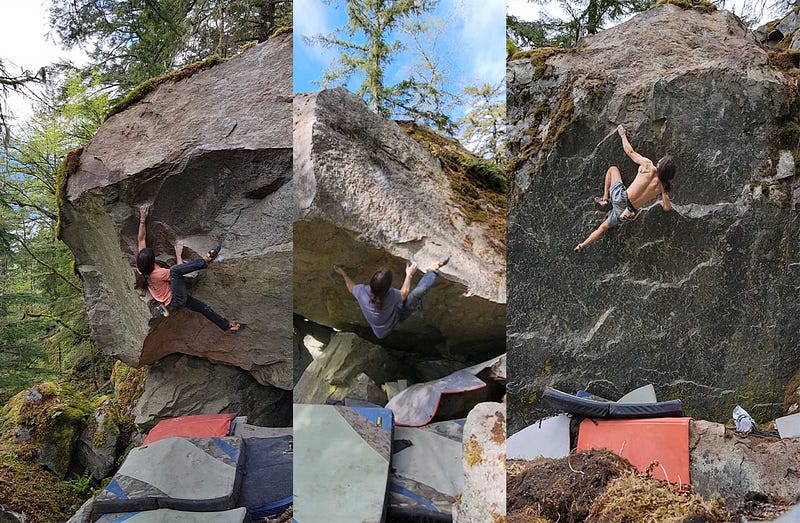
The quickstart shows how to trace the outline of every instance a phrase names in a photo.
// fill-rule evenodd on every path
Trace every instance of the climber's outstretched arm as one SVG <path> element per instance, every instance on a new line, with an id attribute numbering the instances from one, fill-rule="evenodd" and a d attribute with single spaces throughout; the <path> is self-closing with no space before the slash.
<path id="1" fill-rule="evenodd" d="M 641 155 L 634 150 L 627 137 L 627 132 L 621 124 L 617 129 L 618 134 L 620 135 L 622 140 L 622 144 L 624 151 L 635 163 L 639 165 L 643 165 L 650 161 L 649 159 Z"/>
<path id="2" fill-rule="evenodd" d="M 587 247 L 602 237 L 609 228 L 608 221 L 603 221 L 599 227 L 594 231 L 581 243 L 573 249 L 577 252 L 580 252 Z"/>
<path id="3" fill-rule="evenodd" d="M 137 241 L 138 239 L 138 250 L 141 251 L 146 248 L 146 221 L 150 208 L 150 204 L 144 204 L 140 206 L 140 214 L 138 232 Z"/>
<path id="4" fill-rule="evenodd" d="M 342 267 L 338 266 L 334 266 L 334 271 L 340 275 L 343 279 L 348 291 L 352 294 L 355 285 L 354 283 L 347 274 Z"/>

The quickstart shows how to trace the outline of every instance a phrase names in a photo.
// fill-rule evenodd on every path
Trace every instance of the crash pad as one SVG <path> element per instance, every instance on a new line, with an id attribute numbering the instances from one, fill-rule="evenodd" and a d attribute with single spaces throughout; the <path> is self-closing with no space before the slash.
<path id="1" fill-rule="evenodd" d="M 384 521 L 392 442 L 393 417 L 391 410 L 361 408 L 357 410 L 343 406 L 295 404 L 293 420 L 294 432 L 294 498 L 293 517 L 299 523 L 315 523 L 323 521 L 331 523 L 376 523 Z"/>
<path id="2" fill-rule="evenodd" d="M 248 438 L 244 440 L 245 456 L 243 478 L 238 505 L 246 507 L 250 518 L 258 519 L 280 515 L 292 504 L 292 484 L 293 450 L 292 435 L 267 438 Z"/>
<path id="3" fill-rule="evenodd" d="M 487 384 L 470 373 L 462 370 L 440 379 L 424 383 L 415 384 L 398 393 L 387 403 L 386 408 L 393 411 L 396 426 L 420 427 L 427 424 L 433 420 L 439 408 L 443 395 L 457 395 L 485 388 Z"/>
<path id="4" fill-rule="evenodd" d="M 652 384 L 648 384 L 629 392 L 620 398 L 616 403 L 648 403 L 650 404 L 657 403 L 657 399 L 654 387 Z"/>
<path id="5" fill-rule="evenodd" d="M 550 387 L 545 387 L 542 396 L 542 402 L 559 411 L 590 418 L 619 419 L 628 419 L 674 417 L 679 417 L 683 416 L 682 404 L 680 400 L 673 400 L 654 403 L 625 403 L 598 401 L 569 394 Z"/>
<path id="6" fill-rule="evenodd" d="M 190 438 L 172 437 L 132 449 L 106 488 L 98 495 L 93 505 L 94 513 L 99 514 L 170 508 L 180 510 L 202 511 L 225 510 L 235 507 L 241 483 L 241 472 L 239 468 L 243 460 L 243 439 L 236 437 L 214 438 Z"/>
<path id="7" fill-rule="evenodd" d="M 125 513 L 105 514 L 98 519 L 95 523 L 215 523 L 242 523 L 250 521 L 245 508 L 238 508 L 226 511 L 202 512 L 193 512 L 164 509 Z"/>
<path id="8" fill-rule="evenodd" d="M 776 426 L 780 436 L 782 439 L 795 438 L 800 438 L 800 413 L 778 418 L 775 420 Z"/>
<path id="9" fill-rule="evenodd" d="M 452 518 L 452 506 L 456 497 L 463 490 L 462 443 L 464 420 L 457 420 L 431 424 L 421 428 L 399 427 L 395 428 L 394 449 L 389 490 L 389 507 L 392 518 L 401 520 L 448 521 Z"/>
<path id="10" fill-rule="evenodd" d="M 507 438 L 507 459 L 514 459 L 531 460 L 538 457 L 553 458 L 561 458 L 567 456 L 570 451 L 570 415 L 564 414 L 544 419 L 519 431 Z"/>
<path id="11" fill-rule="evenodd" d="M 231 423 L 236 416 L 235 412 L 222 414 L 205 414 L 184 416 L 162 420 L 151 429 L 143 443 L 145 445 L 170 437 L 222 437 L 230 435 Z"/>
<path id="12" fill-rule="evenodd" d="M 652 475 L 656 478 L 682 485 L 690 484 L 689 465 L 689 417 L 677 418 L 660 418 L 616 420 L 584 420 L 580 425 L 577 448 L 578 452 L 594 449 L 607 449 L 625 458 L 641 472 L 645 473 L 653 462 L 659 463 L 651 469 Z"/>

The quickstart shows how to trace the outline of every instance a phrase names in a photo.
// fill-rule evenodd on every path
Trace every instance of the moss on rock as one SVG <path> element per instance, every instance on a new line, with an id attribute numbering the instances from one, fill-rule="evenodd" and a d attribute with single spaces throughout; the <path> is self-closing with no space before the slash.
<path id="1" fill-rule="evenodd" d="M 140 101 L 148 94 L 155 90 L 158 86 L 170 82 L 176 82 L 188 78 L 201 71 L 227 61 L 218 55 L 211 55 L 203 60 L 191 63 L 179 69 L 158 77 L 152 78 L 145 81 L 135 87 L 124 97 L 109 110 L 105 117 L 106 120 L 112 116 L 131 107 Z"/>
<path id="2" fill-rule="evenodd" d="M 62 208 L 66 200 L 66 188 L 68 179 L 78 170 L 80 163 L 80 158 L 83 151 L 83 147 L 69 151 L 64 159 L 58 166 L 55 173 L 56 189 L 57 218 L 55 230 L 56 230 L 56 239 L 61 239 L 62 235 Z M 77 275 L 77 272 L 74 268 L 74 258 L 73 261 L 73 269 Z"/>
<path id="3" fill-rule="evenodd" d="M 70 464 L 74 442 L 81 428 L 83 421 L 94 412 L 94 406 L 83 394 L 67 383 L 43 382 L 15 395 L 0 412 L 2 423 L 2 439 L 10 441 L 27 439 L 18 436 L 24 432 L 38 450 L 38 458 L 41 463 L 62 478 L 67 472 Z"/>
<path id="4" fill-rule="evenodd" d="M 0 499 L 5 506 L 24 515 L 29 523 L 47 523 L 65 521 L 72 516 L 84 500 L 70 486 L 68 482 L 59 481 L 53 474 L 43 469 L 35 462 L 36 448 L 31 442 L 18 444 L 0 439 Z"/>
<path id="5" fill-rule="evenodd" d="M 669 4 L 675 5 L 684 9 L 694 9 L 706 14 L 714 12 L 717 10 L 717 6 L 706 0 L 660 0 L 654 4 L 654 7 Z"/>
<path id="6" fill-rule="evenodd" d="M 492 230 L 497 244 L 503 251 L 505 247 L 505 218 L 507 182 L 505 171 L 502 167 L 491 162 L 477 157 L 455 140 L 442 136 L 427 128 L 410 121 L 398 121 L 397 123 L 411 138 L 424 147 L 433 156 L 439 160 L 445 173 L 450 180 L 456 201 L 470 221 L 487 224 Z"/>
<path id="7" fill-rule="evenodd" d="M 551 56 L 572 51 L 569 49 L 557 47 L 540 47 L 529 50 L 521 51 L 513 54 L 510 58 L 510 60 L 515 60 L 528 58 L 534 67 L 533 79 L 536 80 L 543 77 L 547 66 L 547 61 Z"/>

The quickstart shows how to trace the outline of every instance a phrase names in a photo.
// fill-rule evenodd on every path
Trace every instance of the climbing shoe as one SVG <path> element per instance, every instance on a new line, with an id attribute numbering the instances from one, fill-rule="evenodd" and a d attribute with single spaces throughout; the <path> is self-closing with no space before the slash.
<path id="1" fill-rule="evenodd" d="M 211 249 L 211 250 L 208 251 L 207 256 L 210 262 L 217 258 L 220 252 L 222 247 L 220 242 L 215 242 Z"/>
<path id="2" fill-rule="evenodd" d="M 161 316 L 165 318 L 169 316 L 169 312 L 167 308 L 164 304 L 159 304 L 157 308 L 158 311 Z"/>

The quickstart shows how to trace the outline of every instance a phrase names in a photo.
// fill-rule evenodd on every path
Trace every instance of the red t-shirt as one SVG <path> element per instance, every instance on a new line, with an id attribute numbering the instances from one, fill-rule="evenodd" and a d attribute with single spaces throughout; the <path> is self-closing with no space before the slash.
<path id="1" fill-rule="evenodd" d="M 147 276 L 149 291 L 154 299 L 168 306 L 171 301 L 172 295 L 170 283 L 170 270 L 155 265 L 152 272 Z"/>

